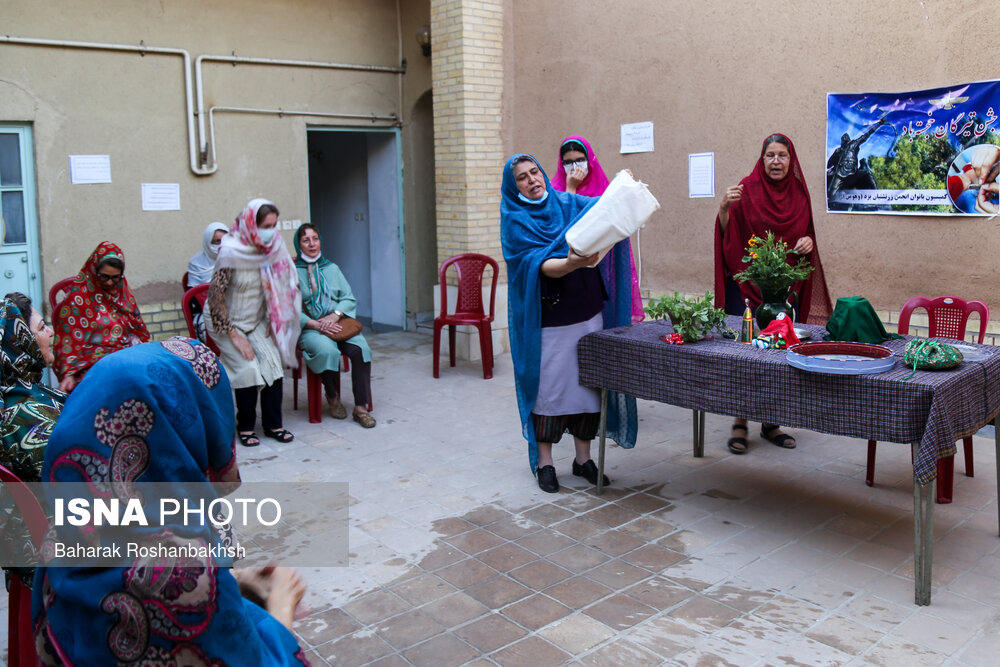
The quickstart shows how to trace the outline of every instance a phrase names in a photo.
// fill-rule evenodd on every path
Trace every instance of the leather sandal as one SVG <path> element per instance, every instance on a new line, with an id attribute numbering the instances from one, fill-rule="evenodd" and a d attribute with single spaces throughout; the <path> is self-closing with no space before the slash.
<path id="1" fill-rule="evenodd" d="M 240 441 L 243 446 L 251 447 L 260 445 L 260 439 L 252 432 L 247 433 L 239 432 L 238 435 Z"/>
<path id="2" fill-rule="evenodd" d="M 363 412 L 353 411 L 353 420 L 358 423 L 363 427 L 369 429 L 376 426 L 376 420 L 367 412 Z"/>
<path id="3" fill-rule="evenodd" d="M 737 436 L 730 437 L 727 442 L 728 449 L 733 453 L 739 455 L 745 454 L 748 450 L 748 441 L 746 437 L 748 434 L 748 426 L 741 424 L 733 424 L 731 427 L 731 432 L 735 432 L 737 429 L 741 429 L 745 435 L 741 437 Z"/>
<path id="4" fill-rule="evenodd" d="M 294 438 L 293 434 L 284 428 L 278 428 L 280 429 L 270 430 L 265 429 L 263 432 L 265 436 L 278 441 L 278 442 L 285 443 L 291 442 Z"/>
<path id="5" fill-rule="evenodd" d="M 327 399 L 331 416 L 335 419 L 341 420 L 346 419 L 347 415 L 346 407 L 344 405 L 338 397 Z"/>
<path id="6" fill-rule="evenodd" d="M 779 430 L 781 426 L 774 424 L 762 424 L 760 433 L 761 437 L 782 448 L 793 449 L 797 446 L 794 437 L 784 433 L 776 434 L 775 432 Z"/>

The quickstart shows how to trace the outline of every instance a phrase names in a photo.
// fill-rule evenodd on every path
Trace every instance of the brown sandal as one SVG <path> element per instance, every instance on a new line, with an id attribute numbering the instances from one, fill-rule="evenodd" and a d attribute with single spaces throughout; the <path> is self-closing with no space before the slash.
<path id="1" fill-rule="evenodd" d="M 353 411 L 353 420 L 365 428 L 372 428 L 376 426 L 376 420 L 367 412 L 363 412 Z"/>

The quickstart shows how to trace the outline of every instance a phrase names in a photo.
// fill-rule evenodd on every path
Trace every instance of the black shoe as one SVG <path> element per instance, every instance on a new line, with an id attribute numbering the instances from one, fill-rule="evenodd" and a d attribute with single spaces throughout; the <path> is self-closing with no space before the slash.
<path id="1" fill-rule="evenodd" d="M 543 491 L 549 493 L 556 493 L 560 490 L 554 466 L 547 465 L 537 469 L 537 479 L 539 488 Z"/>
<path id="2" fill-rule="evenodd" d="M 592 484 L 596 485 L 598 477 L 598 468 L 591 458 L 582 465 L 578 464 L 574 458 L 572 469 L 573 476 L 583 477 Z M 603 478 L 603 487 L 610 484 L 609 478 L 605 475 Z"/>

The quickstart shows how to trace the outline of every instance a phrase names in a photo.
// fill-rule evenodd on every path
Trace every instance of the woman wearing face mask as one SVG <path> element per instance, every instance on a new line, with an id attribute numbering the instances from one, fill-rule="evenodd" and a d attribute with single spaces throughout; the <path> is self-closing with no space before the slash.
<path id="1" fill-rule="evenodd" d="M 151 338 L 124 275 L 125 263 L 121 249 L 113 243 L 106 241 L 99 244 L 69 287 L 63 300 L 55 310 L 53 319 L 57 340 L 53 369 L 60 380 L 59 390 L 71 392 L 93 364 L 106 355 L 142 342 L 148 342 Z"/>
<path id="2" fill-rule="evenodd" d="M 501 240 L 508 271 L 509 330 L 522 432 L 528 441 L 529 463 L 541 490 L 552 494 L 559 490 L 551 448 L 568 431 L 574 440 L 576 456 L 571 467 L 573 474 L 597 485 L 599 471 L 590 456 L 590 445 L 598 430 L 601 407 L 598 391 L 580 386 L 576 350 L 579 339 L 588 333 L 616 325 L 607 319 L 608 313 L 629 313 L 630 290 L 606 289 L 600 272 L 587 268 L 597 256 L 580 256 L 567 246 L 565 232 L 597 199 L 553 190 L 546 175 L 533 157 L 522 153 L 509 158 L 503 171 L 501 190 Z M 624 447 L 633 447 L 636 434 L 636 399 L 615 394 L 608 397 L 608 435 Z"/>
<path id="3" fill-rule="evenodd" d="M 286 444 L 293 439 L 292 433 L 282 427 L 281 411 L 283 365 L 296 366 L 295 346 L 300 332 L 299 316 L 301 300 L 295 267 L 282 238 L 277 232 L 278 209 L 271 201 L 255 199 L 248 203 L 221 244 L 206 302 L 206 331 L 219 348 L 223 365 L 233 386 L 237 410 L 237 430 L 241 443 L 246 446 L 257 446 L 261 443 L 255 432 L 257 395 L 260 394 L 262 428 L 265 436 Z"/>
<path id="4" fill-rule="evenodd" d="M 222 239 L 229 231 L 228 227 L 220 222 L 212 222 L 205 229 L 202 236 L 202 250 L 190 258 L 188 266 L 188 280 L 185 288 L 193 287 L 210 281 L 212 276 Z"/>
<path id="5" fill-rule="evenodd" d="M 562 143 L 560 149 L 560 162 L 551 181 L 552 187 L 557 190 L 592 197 L 602 196 L 609 184 L 609 180 L 589 143 L 582 136 L 570 135 Z M 628 312 L 609 314 L 618 326 L 642 321 L 645 316 L 630 239 L 624 239 L 605 255 L 599 265 L 605 285 L 613 286 L 618 284 L 630 286 L 631 301 Z"/>

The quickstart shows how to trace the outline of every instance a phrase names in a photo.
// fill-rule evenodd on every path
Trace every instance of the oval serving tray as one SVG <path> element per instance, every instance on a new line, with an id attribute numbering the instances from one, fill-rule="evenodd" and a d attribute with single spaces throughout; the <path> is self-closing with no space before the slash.
<path id="1" fill-rule="evenodd" d="M 817 341 L 794 345 L 786 350 L 786 358 L 789 364 L 802 370 L 819 373 L 853 375 L 881 373 L 890 369 L 895 365 L 891 350 L 882 346 L 864 343 L 836 341 Z"/>

